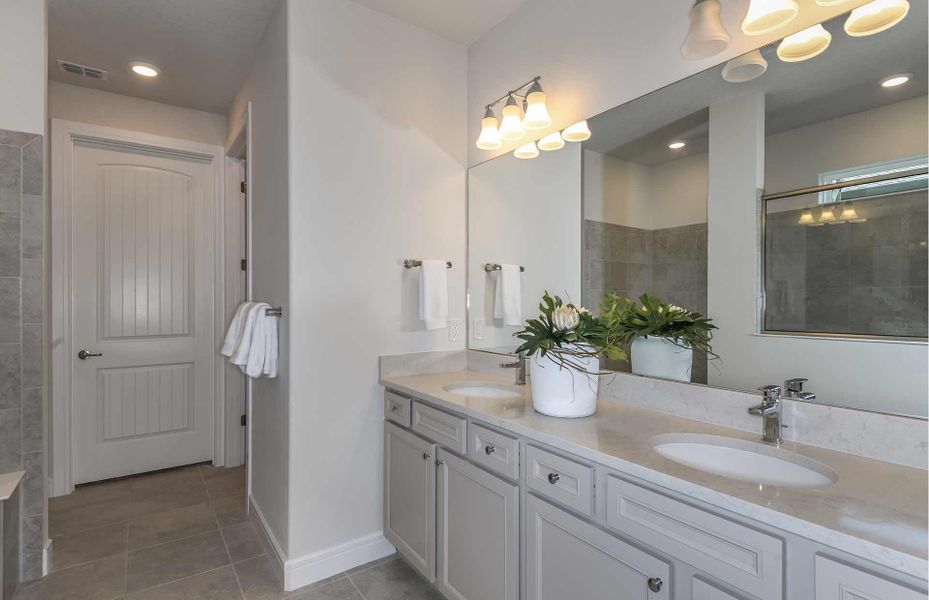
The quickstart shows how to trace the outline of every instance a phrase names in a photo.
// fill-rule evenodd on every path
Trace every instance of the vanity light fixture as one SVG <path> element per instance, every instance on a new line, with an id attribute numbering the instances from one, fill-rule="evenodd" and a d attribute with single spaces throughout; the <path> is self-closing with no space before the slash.
<path id="1" fill-rule="evenodd" d="M 836 219 L 832 207 L 827 207 L 822 209 L 819 220 L 819 224 L 826 224 L 833 223 Z"/>
<path id="2" fill-rule="evenodd" d="M 155 78 L 160 74 L 160 70 L 154 65 L 149 63 L 135 61 L 129 63 L 131 70 L 138 75 L 147 78 Z"/>
<path id="3" fill-rule="evenodd" d="M 498 132 L 498 122 L 493 112 L 491 107 L 488 106 L 485 111 L 485 115 L 481 122 L 482 126 L 481 133 L 476 143 L 478 148 L 486 150 L 494 150 L 502 148 L 503 143 Z"/>
<path id="4" fill-rule="evenodd" d="M 592 136 L 586 120 L 582 120 L 564 129 L 561 134 L 564 140 L 568 142 L 581 142 L 587 140 Z"/>
<path id="5" fill-rule="evenodd" d="M 732 83 L 743 83 L 758 78 L 766 72 L 768 64 L 758 48 L 731 60 L 727 62 L 722 71 L 722 76 L 725 81 Z"/>
<path id="6" fill-rule="evenodd" d="M 840 216 L 840 220 L 851 223 L 861 223 L 866 222 L 866 219 L 860 217 L 852 204 L 848 202 L 844 207 Z"/>
<path id="7" fill-rule="evenodd" d="M 683 148 L 686 146 L 686 142 L 682 140 L 675 140 L 668 144 L 668 148 L 672 150 L 678 150 Z"/>
<path id="8" fill-rule="evenodd" d="M 564 139 L 562 137 L 561 133 L 556 131 L 543 137 L 539 140 L 537 145 L 539 150 L 546 151 L 552 151 L 560 149 L 564 147 L 565 143 Z"/>
<path id="9" fill-rule="evenodd" d="M 499 135 L 502 140 L 513 141 L 523 138 L 525 134 L 525 129 L 521 120 L 521 110 L 513 95 L 509 94 L 505 105 L 502 112 L 503 118 L 499 130 Z"/>
<path id="10" fill-rule="evenodd" d="M 860 37 L 872 35 L 889 29 L 904 19 L 908 12 L 910 6 L 908 0 L 875 0 L 852 10 L 845 23 L 844 28 L 847 34 L 854 37 Z"/>
<path id="11" fill-rule="evenodd" d="M 717 54 L 726 49 L 730 41 L 730 37 L 723 25 L 720 17 L 721 11 L 719 0 L 696 0 L 689 12 L 690 25 L 688 33 L 680 50 L 682 57 L 689 59 L 703 59 Z"/>
<path id="12" fill-rule="evenodd" d="M 521 159 L 531 159 L 536 157 L 539 155 L 539 151 L 534 141 L 521 146 L 514 151 L 514 157 Z"/>
<path id="13" fill-rule="evenodd" d="M 826 50 L 831 42 L 832 36 L 820 23 L 786 37 L 782 40 L 777 49 L 777 55 L 783 62 L 801 62 L 817 56 Z"/>
<path id="14" fill-rule="evenodd" d="M 798 222 L 799 225 L 805 225 L 810 226 L 815 224 L 815 220 L 813 218 L 811 210 L 805 210 L 802 214 Z"/>
<path id="15" fill-rule="evenodd" d="M 486 150 L 496 150 L 501 148 L 504 142 L 522 140 L 528 130 L 544 129 L 550 127 L 552 121 L 546 106 L 546 95 L 540 83 L 541 76 L 537 76 L 486 105 L 480 135 L 476 143 L 477 147 Z M 505 100 L 505 104 L 502 110 L 502 119 L 499 126 L 492 107 Z M 521 94 L 521 90 L 526 90 L 525 95 Z"/>
<path id="16" fill-rule="evenodd" d="M 817 5 L 824 6 L 834 6 L 846 3 L 852 0 L 815 0 Z"/>
<path id="17" fill-rule="evenodd" d="M 892 75 L 881 80 L 880 85 L 885 88 L 890 88 L 897 87 L 906 83 L 912 78 L 913 74 L 911 73 L 901 73 Z"/>
<path id="18" fill-rule="evenodd" d="M 529 130 L 543 129 L 549 127 L 552 122 L 546 107 L 546 96 L 538 80 L 534 80 L 527 93 L 525 100 L 526 105 L 525 116 L 523 122 L 524 127 Z"/>
<path id="19" fill-rule="evenodd" d="M 787 24 L 795 18 L 800 10 L 796 0 L 751 0 L 748 11 L 741 25 L 741 29 L 746 35 L 755 36 L 770 32 Z"/>

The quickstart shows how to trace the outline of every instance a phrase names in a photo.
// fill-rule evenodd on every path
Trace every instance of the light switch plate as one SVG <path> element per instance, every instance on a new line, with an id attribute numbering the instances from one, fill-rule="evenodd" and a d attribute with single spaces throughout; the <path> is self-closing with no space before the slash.
<path id="1" fill-rule="evenodd" d="M 462 319 L 449 319 L 448 324 L 448 333 L 449 341 L 454 342 L 460 340 L 462 336 L 462 332 L 464 328 L 464 324 Z"/>
<path id="2" fill-rule="evenodd" d="M 476 340 L 484 340 L 485 323 L 484 319 L 476 318 L 473 321 L 473 338 Z"/>

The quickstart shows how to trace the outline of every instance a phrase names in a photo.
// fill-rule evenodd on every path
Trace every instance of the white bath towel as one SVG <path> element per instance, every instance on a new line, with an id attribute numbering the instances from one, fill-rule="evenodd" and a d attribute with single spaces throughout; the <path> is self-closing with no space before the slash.
<path id="1" fill-rule="evenodd" d="M 244 303 L 238 308 L 230 326 L 221 353 L 229 358 L 230 362 L 238 366 L 248 377 L 273 377 L 277 376 L 278 352 L 277 318 L 266 314 L 271 305 L 259 301 L 258 303 Z"/>
<path id="2" fill-rule="evenodd" d="M 244 332 L 245 321 L 248 311 L 254 303 L 250 302 L 243 302 L 237 308 L 231 321 L 221 350 L 221 354 L 227 357 L 231 357 L 235 348 L 238 344 Z"/>
<path id="3" fill-rule="evenodd" d="M 521 275 L 519 265 L 502 264 L 497 276 L 494 304 L 494 318 L 503 320 L 505 326 L 522 326 L 521 307 Z"/>
<path id="4" fill-rule="evenodd" d="M 420 270 L 420 319 L 424 320 L 426 330 L 432 330 L 446 328 L 448 324 L 448 300 L 447 267 L 446 260 L 423 260 Z"/>

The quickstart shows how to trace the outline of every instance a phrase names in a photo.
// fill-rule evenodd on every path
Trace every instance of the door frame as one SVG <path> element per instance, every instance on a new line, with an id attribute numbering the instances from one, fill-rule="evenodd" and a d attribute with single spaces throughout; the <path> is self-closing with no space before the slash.
<path id="1" fill-rule="evenodd" d="M 209 162 L 213 176 L 213 211 L 212 228 L 214 239 L 213 278 L 213 340 L 217 353 L 212 356 L 213 388 L 214 392 L 213 463 L 218 466 L 224 465 L 226 409 L 224 389 L 223 364 L 216 356 L 224 338 L 225 321 L 222 309 L 225 297 L 224 248 L 224 152 L 221 146 L 54 118 L 51 122 L 51 313 L 51 429 L 50 433 L 52 478 L 49 496 L 67 495 L 73 491 L 72 344 L 71 334 L 72 268 L 70 256 L 72 199 L 70 185 L 56 185 L 71 179 L 74 144 L 81 142 L 100 144 L 116 149 L 142 151 Z"/>

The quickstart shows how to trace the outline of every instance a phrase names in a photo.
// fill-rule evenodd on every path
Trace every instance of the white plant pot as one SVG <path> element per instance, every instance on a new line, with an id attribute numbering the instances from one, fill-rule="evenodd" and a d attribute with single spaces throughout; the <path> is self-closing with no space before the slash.
<path id="1" fill-rule="evenodd" d="M 534 409 L 543 414 L 556 417 L 575 418 L 589 416 L 596 411 L 599 377 L 564 366 L 549 356 L 542 357 L 537 353 L 529 358 L 531 393 Z M 573 358 L 593 374 L 599 371 L 599 359 L 595 357 Z"/>
<path id="2" fill-rule="evenodd" d="M 693 348 L 683 348 L 668 339 L 659 337 L 647 337 L 645 338 L 636 338 L 631 345 L 631 369 L 634 374 L 690 382 L 693 360 Z"/>

